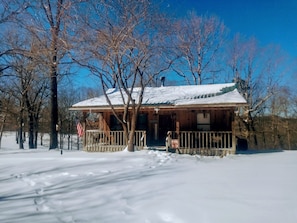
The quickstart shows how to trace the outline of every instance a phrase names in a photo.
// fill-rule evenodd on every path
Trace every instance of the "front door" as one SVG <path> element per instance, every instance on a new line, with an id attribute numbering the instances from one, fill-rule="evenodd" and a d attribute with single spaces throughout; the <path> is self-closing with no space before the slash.
<path id="1" fill-rule="evenodd" d="M 158 136 L 160 144 L 161 145 L 165 145 L 165 142 L 168 130 L 169 131 L 174 131 L 173 125 L 173 121 L 171 115 L 159 115 L 159 124 L 158 128 L 159 132 Z"/>

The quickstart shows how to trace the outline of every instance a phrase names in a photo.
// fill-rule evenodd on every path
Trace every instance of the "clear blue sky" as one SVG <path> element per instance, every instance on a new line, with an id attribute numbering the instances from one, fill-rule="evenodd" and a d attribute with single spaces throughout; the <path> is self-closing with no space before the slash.
<path id="1" fill-rule="evenodd" d="M 198 15 L 208 13 L 217 15 L 222 20 L 232 33 L 240 33 L 248 37 L 255 37 L 262 45 L 273 44 L 280 45 L 284 50 L 297 59 L 297 0 L 168 0 L 171 8 L 177 8 L 179 14 L 183 15 L 186 11 L 194 9 Z"/>
<path id="2" fill-rule="evenodd" d="M 295 59 L 297 59 L 297 0 L 166 0 L 168 3 L 168 9 L 182 17 L 186 15 L 187 11 L 191 10 L 195 10 L 198 15 L 207 13 L 210 14 L 214 14 L 220 18 L 230 30 L 231 34 L 239 33 L 247 37 L 255 37 L 259 42 L 263 46 L 270 44 L 278 45 L 285 51 Z M 92 82 L 93 86 L 97 82 L 93 80 Z"/>

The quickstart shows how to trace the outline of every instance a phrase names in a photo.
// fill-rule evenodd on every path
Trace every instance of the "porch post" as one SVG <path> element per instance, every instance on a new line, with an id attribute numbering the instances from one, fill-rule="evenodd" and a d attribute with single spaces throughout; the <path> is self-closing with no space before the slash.
<path id="1" fill-rule="evenodd" d="M 86 138 L 87 135 L 86 130 L 87 130 L 86 127 L 86 119 L 87 115 L 86 112 L 83 112 L 83 120 L 82 124 L 83 130 L 83 138 L 82 136 L 83 144 L 83 150 L 85 150 L 87 141 Z"/>
<path id="2" fill-rule="evenodd" d="M 232 150 L 231 148 L 232 154 L 235 154 L 236 152 L 236 143 L 237 145 L 236 141 L 235 126 L 235 121 L 232 121 Z"/>
<path id="3" fill-rule="evenodd" d="M 176 121 L 176 131 L 178 143 L 178 147 L 180 147 L 181 144 L 180 139 L 180 122 L 178 121 Z"/>

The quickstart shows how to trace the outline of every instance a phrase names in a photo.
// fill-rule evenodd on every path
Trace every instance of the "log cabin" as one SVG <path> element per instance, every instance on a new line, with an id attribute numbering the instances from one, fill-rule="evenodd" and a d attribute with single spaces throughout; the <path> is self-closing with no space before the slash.
<path id="1" fill-rule="evenodd" d="M 134 145 L 139 149 L 152 148 L 164 148 L 168 151 L 174 151 L 178 153 L 185 154 L 218 155 L 234 154 L 236 151 L 236 134 L 234 126 L 234 119 L 237 109 L 247 105 L 246 101 L 238 91 L 235 83 L 226 83 L 222 84 L 193 85 L 177 86 L 145 87 L 142 104 L 138 115 L 136 128 Z M 84 150 L 90 152 L 119 151 L 124 150 L 127 144 L 125 141 L 124 132 L 120 122 L 115 118 L 110 105 L 107 101 L 105 95 L 82 101 L 73 105 L 69 110 L 82 111 L 83 115 L 82 125 L 84 129 L 83 140 Z M 120 92 L 115 89 L 110 89 L 107 93 L 108 97 L 119 116 L 123 113 L 123 101 Z M 133 92 L 133 97 L 138 98 L 139 88 L 135 88 Z"/>

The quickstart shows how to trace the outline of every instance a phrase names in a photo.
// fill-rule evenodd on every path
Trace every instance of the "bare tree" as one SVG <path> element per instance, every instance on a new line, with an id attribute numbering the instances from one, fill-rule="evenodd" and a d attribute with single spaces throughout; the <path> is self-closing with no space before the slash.
<path id="1" fill-rule="evenodd" d="M 58 93 L 57 95 L 58 88 L 57 84 L 58 68 L 58 64 L 59 60 L 58 55 L 58 49 L 60 33 L 62 26 L 61 22 L 64 14 L 64 9 L 63 0 L 52 1 L 48 0 L 46 1 L 42 1 L 42 7 L 47 19 L 47 23 L 50 27 L 49 33 L 50 35 L 50 48 L 49 46 L 50 54 L 49 62 L 50 64 L 50 68 L 51 104 L 51 124 L 50 141 L 50 145 L 49 149 L 53 149 L 58 148 L 58 136 L 57 132 L 58 120 Z"/>
<path id="2" fill-rule="evenodd" d="M 290 93 L 287 88 L 282 87 L 278 90 L 278 94 L 272 96 L 270 100 L 270 105 L 267 106 L 267 110 L 268 108 L 271 115 L 271 123 L 269 126 L 271 129 L 271 138 L 269 139 L 273 144 L 273 148 L 282 148 L 283 146 L 282 140 L 280 136 L 281 135 L 280 130 L 282 128 L 287 125 L 288 125 L 287 121 L 283 121 L 282 118 L 287 119 L 289 116 L 290 103 L 289 99 L 290 97 Z M 290 134 L 287 128 L 288 142 L 288 146 L 290 149 Z"/>
<path id="3" fill-rule="evenodd" d="M 77 131 L 76 126 L 76 122 L 78 118 L 79 115 L 73 111 L 70 111 L 69 108 L 75 103 L 84 99 L 86 97 L 82 97 L 80 93 L 82 92 L 82 90 L 74 87 L 72 85 L 70 82 L 65 82 L 65 84 L 59 91 L 59 121 L 60 143 L 60 148 L 64 150 L 64 139 L 66 135 L 67 137 L 67 147 L 68 149 L 72 148 L 72 142 L 73 136 Z M 79 148 L 79 137 L 76 138 L 77 148 Z"/>
<path id="4" fill-rule="evenodd" d="M 2 90 L 5 94 L 13 96 L 15 100 L 19 102 L 19 113 L 18 111 L 19 128 L 18 141 L 21 149 L 23 148 L 23 144 L 22 134 L 24 125 L 26 120 L 28 121 L 29 133 L 29 148 L 36 148 L 37 144 L 38 124 L 41 108 L 44 104 L 44 102 L 48 95 L 48 80 L 44 74 L 43 66 L 39 62 L 38 56 L 39 52 L 39 47 L 35 46 L 34 38 L 32 41 L 29 36 L 24 36 L 26 35 L 19 36 L 18 33 L 7 35 L 7 40 L 12 48 L 15 50 L 6 56 L 9 67 L 5 72 L 6 78 L 3 80 L 4 86 Z M 31 42 L 31 47 L 29 43 L 29 42 Z"/>
<path id="5" fill-rule="evenodd" d="M 141 106 L 145 87 L 155 79 L 158 75 L 169 67 L 172 62 L 164 55 L 166 38 L 164 34 L 169 28 L 162 23 L 166 21 L 157 10 L 157 6 L 153 1 L 147 0 L 133 1 L 135 0 L 118 0 L 114 1 L 100 1 L 100 7 L 98 1 L 94 1 L 89 6 L 91 11 L 86 13 L 89 17 L 81 16 L 85 19 L 79 31 L 81 43 L 82 49 L 80 53 L 84 55 L 84 59 L 79 61 L 81 65 L 87 66 L 94 75 L 98 76 L 105 96 L 112 109 L 115 116 L 122 125 L 125 133 L 129 151 L 134 151 L 133 140 L 138 112 Z M 119 116 L 116 112 L 107 92 L 111 87 L 120 91 L 124 110 L 123 116 Z"/>
<path id="6" fill-rule="evenodd" d="M 29 4 L 24 0 L 0 0 L 0 6 L 1 4 L 0 11 L 0 24 L 8 22 L 16 22 L 16 20 L 19 15 L 20 14 L 29 7 Z"/>
<path id="7" fill-rule="evenodd" d="M 7 72 L 11 73 L 8 75 L 6 75 L 6 78 L 2 80 L 1 87 L 1 91 L 6 95 L 10 95 L 15 99 L 11 101 L 15 103 L 16 109 L 13 111 L 9 111 L 11 112 L 15 112 L 15 116 L 17 120 L 18 126 L 17 137 L 17 141 L 19 145 L 19 149 L 23 149 L 24 148 L 23 143 L 24 142 L 23 135 L 24 130 L 25 112 L 25 96 L 24 98 L 25 93 L 27 86 L 26 88 L 25 77 L 24 79 L 25 74 L 22 69 L 22 66 L 18 57 L 14 55 L 14 61 L 11 61 L 11 68 L 5 72 Z"/>
<path id="8" fill-rule="evenodd" d="M 71 10 L 76 1 L 64 0 L 45 0 L 39 1 L 31 1 L 31 8 L 24 17 L 23 25 L 27 31 L 31 33 L 35 41 L 39 43 L 40 49 L 43 53 L 39 58 L 41 64 L 47 68 L 46 73 L 48 74 L 50 85 L 51 98 L 50 102 L 51 108 L 50 115 L 50 144 L 49 149 L 54 149 L 58 147 L 58 83 L 62 76 L 63 70 L 66 70 L 65 66 L 71 62 L 67 60 L 67 54 L 71 47 L 69 40 L 72 20 L 75 16 Z"/>
<path id="9" fill-rule="evenodd" d="M 49 88 L 48 79 L 45 77 L 39 64 L 34 64 L 35 61 L 30 61 L 29 65 L 33 66 L 28 71 L 26 75 L 26 84 L 31 87 L 25 92 L 24 97 L 28 116 L 29 140 L 29 148 L 37 148 L 37 142 L 39 130 L 39 121 L 41 117 L 42 106 L 43 107 L 47 101 L 49 94 Z"/>
<path id="10" fill-rule="evenodd" d="M 7 94 L 6 92 L 3 92 L 3 89 L 1 85 L 0 86 L 0 150 L 1 148 L 1 144 L 3 133 L 4 130 L 7 123 L 7 119 L 10 118 L 11 112 L 13 109 L 12 102 L 12 98 L 11 94 Z"/>
<path id="11" fill-rule="evenodd" d="M 228 58 L 227 63 L 230 69 L 232 78 L 237 84 L 239 90 L 248 102 L 248 106 L 244 110 L 243 114 L 241 117 L 242 122 L 245 126 L 246 131 L 244 135 L 248 138 L 250 142 L 253 140 L 254 145 L 257 146 L 258 142 L 256 134 L 255 122 L 255 116 L 262 115 L 266 108 L 266 104 L 271 97 L 278 92 L 277 90 L 281 83 L 281 80 L 284 74 L 283 66 L 284 57 L 279 48 L 271 45 L 271 46 L 262 47 L 258 46 L 256 39 L 252 38 L 247 40 L 237 34 L 234 38 L 230 45 L 229 51 L 227 53 Z"/>
<path id="12" fill-rule="evenodd" d="M 12 51 L 12 49 L 6 47 L 7 45 L 3 43 L 3 38 L 5 37 L 5 33 L 3 30 L 5 29 L 5 25 L 8 23 L 15 22 L 17 18 L 17 16 L 23 12 L 27 7 L 27 6 L 28 5 L 21 1 L 12 1 L 0 0 L 0 28 L 2 31 L 0 34 L 0 40 L 1 44 L 0 49 L 0 81 L 3 76 L 4 71 L 10 67 L 5 61 L 6 58 L 4 58 L 8 53 Z M 3 133 L 3 132 L 9 112 L 11 103 L 11 94 L 6 94 L 6 92 L 3 92 L 4 87 L 0 85 L 0 93 L 1 91 L 0 98 L 0 149 L 1 147 L 1 141 Z"/>
<path id="13" fill-rule="evenodd" d="M 226 38 L 227 33 L 227 29 L 223 23 L 215 16 L 197 16 L 194 12 L 190 12 L 186 18 L 179 21 L 175 24 L 177 43 L 177 54 L 181 58 L 175 63 L 174 70 L 178 75 L 182 77 L 190 84 L 202 84 L 203 81 L 213 78 L 213 74 L 219 73 L 222 69 L 215 64 L 219 58 L 219 52 L 221 49 Z"/>
<path id="14" fill-rule="evenodd" d="M 13 26 L 19 21 L 19 18 L 29 6 L 29 4 L 24 0 L 0 0 L 0 30 L 1 28 L 0 36 L 0 40 L 1 44 L 0 49 L 0 79 L 2 75 L 3 77 L 3 71 L 4 71 L 9 68 L 9 64 L 5 63 L 3 65 L 2 61 L 5 56 L 13 51 L 13 49 L 9 48 L 8 48 L 6 44 L 3 44 L 3 41 L 5 41 L 6 32 L 13 27 L 10 26 Z"/>

